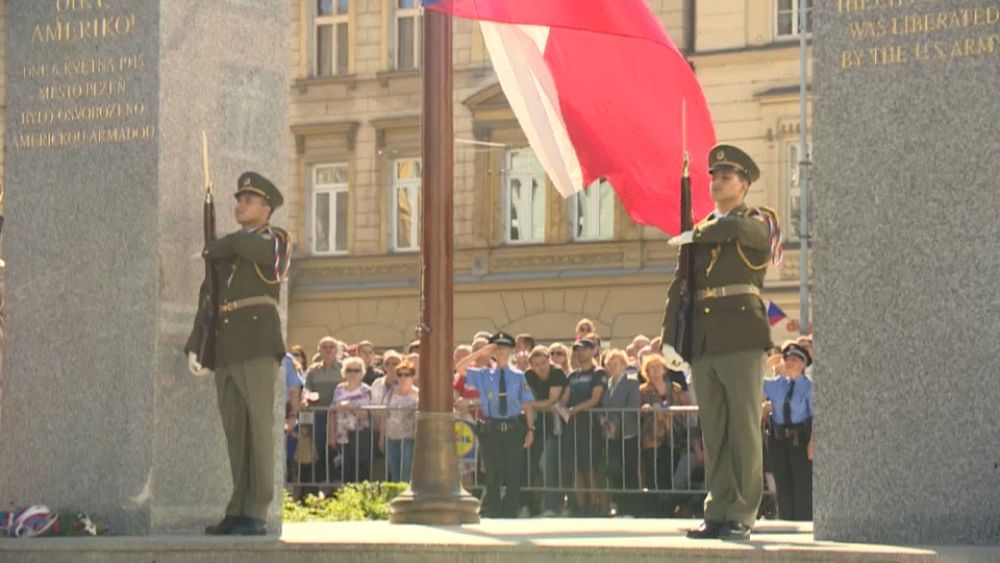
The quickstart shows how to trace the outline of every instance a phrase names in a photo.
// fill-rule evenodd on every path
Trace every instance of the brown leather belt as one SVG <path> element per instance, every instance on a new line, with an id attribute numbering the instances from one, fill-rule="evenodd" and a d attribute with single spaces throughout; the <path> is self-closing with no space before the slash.
<path id="1" fill-rule="evenodd" d="M 711 288 L 707 288 L 699 290 L 695 293 L 696 300 L 705 300 L 731 296 L 746 295 L 751 295 L 760 296 L 760 290 L 757 286 L 750 284 L 735 284 Z"/>
<path id="2" fill-rule="evenodd" d="M 267 296 L 254 296 L 233 301 L 220 305 L 219 310 L 220 314 L 228 313 L 243 308 L 257 306 L 272 306 L 277 307 L 278 303 L 274 298 Z"/>

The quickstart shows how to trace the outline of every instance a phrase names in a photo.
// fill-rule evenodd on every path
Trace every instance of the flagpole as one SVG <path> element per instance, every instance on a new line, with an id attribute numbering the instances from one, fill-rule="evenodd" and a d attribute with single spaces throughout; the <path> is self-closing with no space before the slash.
<path id="1" fill-rule="evenodd" d="M 425 10 L 423 16 L 423 108 L 421 129 L 422 153 L 421 219 L 421 324 L 418 330 L 420 339 L 420 390 L 410 487 L 391 503 L 389 522 L 432 525 L 455 525 L 479 522 L 477 500 L 462 489 L 454 434 L 455 422 L 452 393 L 453 297 L 453 148 L 452 28 L 450 16 L 434 10 Z"/>
<path id="2" fill-rule="evenodd" d="M 799 331 L 801 335 L 808 334 L 810 325 L 808 268 L 809 262 L 809 231 L 807 207 L 809 199 L 808 193 L 809 168 L 811 164 L 811 157 L 808 145 L 807 126 L 807 45 L 806 37 L 808 20 L 806 10 L 807 0 L 799 0 L 800 72 L 800 125 L 799 172 L 798 176 L 799 184 L 800 225 L 799 239 L 800 323 Z"/>

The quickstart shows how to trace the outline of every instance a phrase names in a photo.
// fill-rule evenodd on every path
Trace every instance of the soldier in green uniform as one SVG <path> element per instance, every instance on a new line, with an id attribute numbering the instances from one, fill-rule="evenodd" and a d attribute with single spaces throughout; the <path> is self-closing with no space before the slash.
<path id="1" fill-rule="evenodd" d="M 751 183 L 759 179 L 760 171 L 749 155 L 734 146 L 720 145 L 712 149 L 708 157 L 712 176 L 711 191 L 717 209 L 692 229 L 670 240 L 671 245 L 694 244 L 694 285 L 692 289 L 691 370 L 700 414 L 709 494 L 705 501 L 704 523 L 687 533 L 690 538 L 748 539 L 762 495 L 761 390 L 767 350 L 772 347 L 768 320 L 760 294 L 769 261 L 780 256 L 780 231 L 776 215 L 770 209 L 748 207 L 744 202 Z M 669 289 L 662 334 L 662 352 L 672 370 L 680 371 L 688 366 L 674 347 L 680 285 L 675 278 Z"/>
<path id="2" fill-rule="evenodd" d="M 270 181 L 255 172 L 245 172 L 237 182 L 235 216 L 242 229 L 210 242 L 203 252 L 217 270 L 219 305 L 216 328 L 216 359 L 215 382 L 232 475 L 233 491 L 222 521 L 205 529 L 209 535 L 266 535 L 265 518 L 273 496 L 274 444 L 274 386 L 280 360 L 285 352 L 277 308 L 281 281 L 289 264 L 288 233 L 269 224 L 271 214 L 284 202 L 281 193 Z M 188 353 L 190 371 L 196 375 L 205 375 L 209 372 L 199 364 L 197 356 L 201 327 L 207 317 L 202 305 L 198 311 L 193 330 L 184 350 Z"/>

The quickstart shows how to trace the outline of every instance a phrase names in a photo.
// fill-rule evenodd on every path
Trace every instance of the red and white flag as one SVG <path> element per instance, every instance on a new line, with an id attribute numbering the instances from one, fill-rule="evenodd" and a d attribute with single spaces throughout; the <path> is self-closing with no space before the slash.
<path id="1" fill-rule="evenodd" d="M 693 215 L 698 219 L 712 210 L 706 156 L 716 141 L 711 117 L 700 86 L 690 66 L 646 5 L 646 0 L 424 0 L 425 8 L 480 21 L 486 44 L 502 88 L 530 144 L 558 191 L 567 198 L 603 176 L 611 183 L 632 220 L 643 225 L 653 225 L 670 234 L 678 234 L 684 132 L 681 124 L 686 120 L 686 147 L 692 160 Z"/>

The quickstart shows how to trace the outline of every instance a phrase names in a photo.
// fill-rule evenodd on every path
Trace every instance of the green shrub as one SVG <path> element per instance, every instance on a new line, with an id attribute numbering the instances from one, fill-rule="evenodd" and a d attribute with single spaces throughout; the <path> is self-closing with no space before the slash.
<path id="1" fill-rule="evenodd" d="M 355 484 L 349 484 L 340 489 L 331 498 L 323 498 L 312 495 L 307 496 L 301 503 L 294 501 L 286 490 L 284 494 L 283 505 L 283 519 L 287 522 L 334 521 L 387 520 L 389 515 L 389 503 L 407 488 L 407 483 L 364 482 Z"/>

